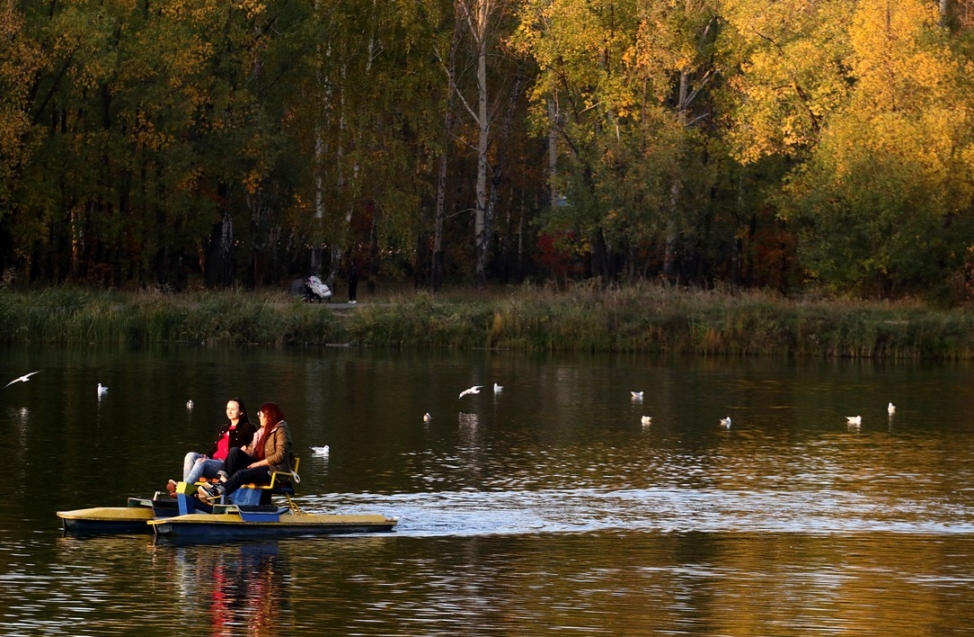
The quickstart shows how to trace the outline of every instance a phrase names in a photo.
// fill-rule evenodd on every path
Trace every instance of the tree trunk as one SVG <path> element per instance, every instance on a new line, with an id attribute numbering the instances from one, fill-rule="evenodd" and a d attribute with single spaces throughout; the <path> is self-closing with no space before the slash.
<path id="1" fill-rule="evenodd" d="M 464 22 L 461 18 L 461 11 L 456 11 L 455 22 L 446 66 L 448 83 L 445 103 L 444 122 L 444 141 L 439 161 L 437 180 L 437 190 L 434 214 L 434 235 L 431 278 L 431 289 L 435 294 L 442 286 L 443 270 L 443 230 L 445 218 L 445 204 L 447 184 L 449 148 L 452 142 L 454 119 L 453 115 L 454 99 L 457 91 L 455 80 L 456 58 L 463 31 Z"/>
<path id="2" fill-rule="evenodd" d="M 487 243 L 486 231 L 487 185 L 487 155 L 489 143 L 489 133 L 487 81 L 487 56 L 486 35 L 483 31 L 478 39 L 477 65 L 478 106 L 477 113 L 478 130 L 475 229 L 474 227 L 476 258 L 476 284 L 482 287 L 486 282 L 486 255 Z"/>
<path id="3" fill-rule="evenodd" d="M 519 66 L 515 74 L 501 127 L 501 131 L 497 143 L 497 149 L 494 166 L 491 172 L 490 188 L 485 215 L 484 234 L 485 232 L 484 249 L 487 261 L 489 261 L 492 247 L 499 189 L 503 181 L 503 168 L 506 164 L 508 159 L 505 150 L 508 146 L 512 126 L 517 107 L 517 100 L 523 80 L 522 68 Z"/>
<path id="4" fill-rule="evenodd" d="M 666 241 L 664 249 L 663 272 L 664 278 L 670 282 L 675 282 L 676 278 L 676 262 L 677 252 L 678 230 L 677 216 L 678 214 L 678 203 L 681 186 L 676 180 L 671 186 L 670 196 L 669 215 L 666 224 Z"/>
<path id="5" fill-rule="evenodd" d="M 443 267 L 443 252 L 442 243 L 445 212 L 445 194 L 447 177 L 448 157 L 446 146 L 449 142 L 444 145 L 440 158 L 437 181 L 437 191 L 434 218 L 434 236 L 432 262 L 431 283 L 432 292 L 436 293 L 442 285 Z M 448 106 L 445 121 L 448 130 L 451 123 L 450 111 Z"/>
<path id="6" fill-rule="evenodd" d="M 559 116 L 557 104 L 554 99 L 549 98 L 547 102 L 547 108 L 549 121 L 548 138 L 548 162 L 550 207 L 554 209 L 557 205 L 558 193 L 554 186 L 557 177 L 558 139 L 558 134 Z"/>
<path id="7" fill-rule="evenodd" d="M 224 206 L 222 212 L 222 219 L 220 223 L 214 225 L 211 237 L 210 244 L 206 260 L 207 268 L 204 274 L 204 282 L 207 287 L 228 287 L 232 284 L 233 270 L 232 255 L 233 233 L 233 222 L 229 207 Z"/>
<path id="8" fill-rule="evenodd" d="M 482 286 L 486 281 L 487 237 L 486 219 L 487 209 L 487 183 L 489 138 L 491 125 L 488 108 L 487 70 L 488 44 L 493 16 L 498 7 L 497 0 L 470 0 L 472 4 L 467 4 L 468 0 L 455 0 L 455 11 L 467 24 L 475 45 L 474 55 L 476 62 L 477 103 L 475 108 L 470 105 L 458 91 L 457 95 L 477 126 L 477 171 L 475 191 L 475 211 L 474 228 L 475 250 L 475 278 L 478 286 Z M 455 77 L 451 70 L 450 76 Z"/>
<path id="9" fill-rule="evenodd" d="M 323 246 L 316 234 L 321 232 L 324 216 L 324 201 L 323 182 L 320 170 L 325 154 L 325 146 L 319 123 L 316 122 L 314 153 L 315 166 L 320 169 L 316 170 L 315 181 L 315 205 L 313 234 L 311 253 L 310 274 L 314 274 L 320 278 L 323 271 Z"/>

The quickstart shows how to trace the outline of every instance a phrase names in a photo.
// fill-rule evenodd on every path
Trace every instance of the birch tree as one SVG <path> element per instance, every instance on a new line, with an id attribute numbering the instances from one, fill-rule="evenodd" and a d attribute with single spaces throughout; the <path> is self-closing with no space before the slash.
<path id="1" fill-rule="evenodd" d="M 492 102 L 489 67 L 491 56 L 500 59 L 499 45 L 507 20 L 512 17 L 515 9 L 512 0 L 455 0 L 455 11 L 465 26 L 465 35 L 470 38 L 474 72 L 475 97 L 468 97 L 455 76 L 448 79 L 452 84 L 459 87 L 455 94 L 464 111 L 468 114 L 476 129 L 474 148 L 477 162 L 476 167 L 474 219 L 475 277 L 478 286 L 485 284 L 491 223 L 488 202 L 489 157 L 492 130 L 497 111 L 497 104 Z M 456 69 L 447 69 L 448 73 L 456 73 Z"/>

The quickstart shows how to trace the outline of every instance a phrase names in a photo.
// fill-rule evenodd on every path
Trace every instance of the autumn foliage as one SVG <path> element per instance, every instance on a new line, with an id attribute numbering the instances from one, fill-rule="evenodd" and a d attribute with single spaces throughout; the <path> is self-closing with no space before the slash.
<path id="1" fill-rule="evenodd" d="M 81 282 L 115 287 L 275 285 L 313 269 L 334 273 L 353 255 L 372 276 L 412 276 L 418 285 L 553 278 L 562 282 L 590 277 L 604 283 L 649 279 L 702 287 L 723 285 L 883 297 L 924 295 L 968 303 L 974 218 L 974 4 L 968 0 L 826 0 L 638 2 L 634 0 L 421 0 L 417 3 L 259 0 L 76 1 L 45 4 L 4 2 L 0 8 L 0 264 L 5 286 Z"/>

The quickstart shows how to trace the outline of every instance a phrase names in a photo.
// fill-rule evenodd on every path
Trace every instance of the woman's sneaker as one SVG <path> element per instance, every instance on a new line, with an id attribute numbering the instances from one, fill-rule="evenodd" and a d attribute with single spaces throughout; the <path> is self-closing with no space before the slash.
<path id="1" fill-rule="evenodd" d="M 223 497 L 225 490 L 221 485 L 203 485 L 198 488 L 197 493 L 198 497 L 204 502 L 211 505 L 213 504 L 222 503 Z"/>

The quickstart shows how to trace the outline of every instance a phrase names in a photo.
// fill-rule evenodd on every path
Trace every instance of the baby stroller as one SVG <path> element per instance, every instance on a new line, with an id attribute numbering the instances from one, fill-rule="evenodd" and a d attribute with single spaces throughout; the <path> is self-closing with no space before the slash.
<path id="1" fill-rule="evenodd" d="M 305 280 L 306 300 L 309 302 L 321 302 L 330 299 L 332 293 L 328 286 L 316 275 L 312 275 Z"/>

